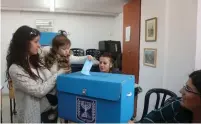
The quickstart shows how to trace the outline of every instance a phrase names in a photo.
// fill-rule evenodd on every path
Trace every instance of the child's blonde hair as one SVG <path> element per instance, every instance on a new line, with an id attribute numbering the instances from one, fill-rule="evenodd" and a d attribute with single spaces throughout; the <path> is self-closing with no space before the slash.
<path id="1" fill-rule="evenodd" d="M 49 53 L 45 56 L 45 65 L 49 70 L 55 62 L 56 60 L 58 63 L 58 68 L 63 68 L 70 69 L 69 56 L 65 57 L 63 56 L 59 56 L 57 55 L 57 51 L 59 48 L 60 47 L 64 45 L 71 45 L 71 41 L 67 38 L 66 33 L 65 31 L 60 30 L 59 34 L 54 37 L 52 41 L 52 48 L 51 48 Z"/>
<path id="2" fill-rule="evenodd" d="M 71 45 L 71 41 L 67 38 L 66 33 L 65 31 L 60 30 L 60 33 L 53 38 L 52 43 L 52 48 L 56 50 L 61 46 L 66 45 L 72 46 Z"/>

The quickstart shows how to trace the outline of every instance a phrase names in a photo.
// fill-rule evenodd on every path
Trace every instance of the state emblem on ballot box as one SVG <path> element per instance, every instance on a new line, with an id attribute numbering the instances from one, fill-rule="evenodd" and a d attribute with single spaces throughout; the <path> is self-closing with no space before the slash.
<path id="1" fill-rule="evenodd" d="M 89 99 L 87 98 L 77 97 L 76 100 L 76 118 L 82 122 L 87 123 L 96 123 L 96 100 Z"/>

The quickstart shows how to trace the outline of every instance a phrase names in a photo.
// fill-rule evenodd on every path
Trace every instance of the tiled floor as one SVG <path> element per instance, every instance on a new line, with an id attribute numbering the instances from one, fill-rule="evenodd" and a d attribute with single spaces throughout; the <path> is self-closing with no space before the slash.
<path id="1" fill-rule="evenodd" d="M 3 123 L 10 123 L 10 100 L 8 95 L 4 95 L 2 98 L 3 104 L 2 108 L 3 114 Z M 129 123 L 134 123 L 130 121 Z"/>

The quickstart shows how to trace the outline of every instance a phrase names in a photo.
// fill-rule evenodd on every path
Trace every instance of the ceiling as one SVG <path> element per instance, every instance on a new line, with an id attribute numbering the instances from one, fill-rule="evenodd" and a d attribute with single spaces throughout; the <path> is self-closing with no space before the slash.
<path id="1" fill-rule="evenodd" d="M 116 15 L 122 12 L 123 10 L 123 5 L 128 1 L 126 0 L 55 0 L 55 12 L 59 12 L 76 13 L 86 13 L 91 14 L 89 13 L 108 15 Z M 1 6 L 2 10 L 10 10 L 29 11 L 49 11 L 49 1 L 51 0 L 1 0 Z"/>

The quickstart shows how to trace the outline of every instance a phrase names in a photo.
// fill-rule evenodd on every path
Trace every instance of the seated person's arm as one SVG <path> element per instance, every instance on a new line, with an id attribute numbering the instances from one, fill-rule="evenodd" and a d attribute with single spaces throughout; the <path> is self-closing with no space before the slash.
<path id="1" fill-rule="evenodd" d="M 180 106 L 180 101 L 175 101 L 159 109 L 155 110 L 152 111 L 143 118 L 140 122 L 141 123 L 163 123 L 170 122 L 172 121 L 177 122 L 177 120 L 175 116 L 176 116 L 179 111 L 181 104 Z"/>

